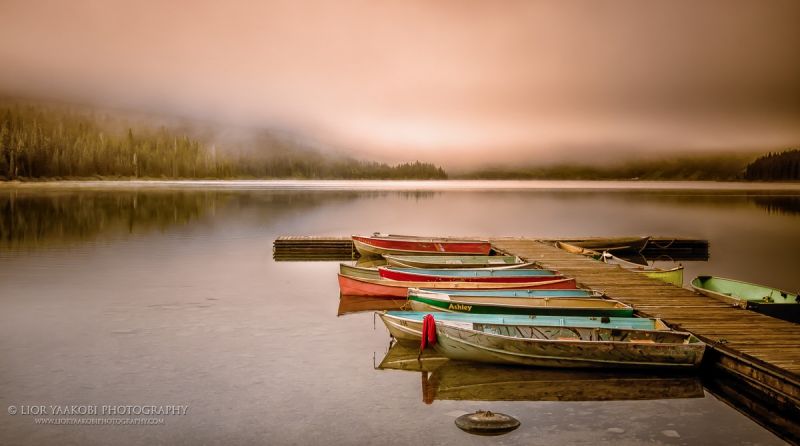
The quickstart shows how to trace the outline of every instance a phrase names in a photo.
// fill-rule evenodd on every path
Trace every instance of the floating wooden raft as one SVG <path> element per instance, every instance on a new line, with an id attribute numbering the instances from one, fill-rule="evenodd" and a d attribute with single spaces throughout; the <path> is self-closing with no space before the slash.
<path id="1" fill-rule="evenodd" d="M 709 345 L 704 366 L 709 376 L 705 383 L 711 391 L 784 439 L 797 445 L 800 441 L 800 325 L 739 308 L 680 287 L 673 286 L 624 269 L 556 248 L 548 243 L 522 239 L 493 239 L 492 244 L 495 249 L 509 255 L 516 255 L 528 261 L 534 261 L 544 268 L 559 270 L 564 275 L 576 278 L 579 284 L 591 289 L 605 292 L 608 297 L 634 306 L 638 313 L 650 317 L 660 318 L 674 328 L 691 332 Z"/>
<path id="2" fill-rule="evenodd" d="M 708 240 L 704 240 L 685 238 L 651 237 L 641 254 L 648 258 L 655 258 L 659 256 L 663 256 L 671 258 L 674 260 L 709 260 L 709 244 Z"/>
<path id="3" fill-rule="evenodd" d="M 358 257 L 358 253 L 355 251 L 350 237 L 330 236 L 281 236 L 274 241 L 274 260 L 285 261 L 330 260 L 350 260 Z M 642 253 L 649 258 L 655 258 L 661 256 L 675 260 L 707 260 L 709 256 L 709 242 L 705 240 L 677 237 L 652 237 Z M 555 239 L 543 240 L 541 241 L 553 243 Z M 481 239 L 486 237 L 471 237 Z"/>
<path id="4" fill-rule="evenodd" d="M 274 241 L 273 253 L 275 260 L 291 261 L 324 260 L 349 260 L 355 258 L 357 255 L 350 237 L 314 236 L 282 236 Z"/>

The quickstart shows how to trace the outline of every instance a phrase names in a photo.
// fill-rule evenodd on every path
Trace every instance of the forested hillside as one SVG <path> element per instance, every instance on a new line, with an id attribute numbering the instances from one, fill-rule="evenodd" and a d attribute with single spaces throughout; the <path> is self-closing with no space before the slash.
<path id="1" fill-rule="evenodd" d="M 778 153 L 773 153 L 760 157 L 746 167 L 745 177 L 750 180 L 771 181 L 795 181 L 800 180 L 800 150 L 796 149 Z"/>
<path id="2" fill-rule="evenodd" d="M 140 125 L 125 127 L 124 122 L 108 115 L 67 108 L 25 104 L 0 105 L 0 179 L 109 178 L 247 178 L 370 179 L 442 179 L 447 177 L 443 169 L 428 163 L 415 162 L 396 165 L 356 160 L 348 157 L 324 155 L 316 151 L 282 146 L 276 149 L 266 142 L 264 147 L 241 147 L 231 150 L 166 127 L 152 127 Z"/>

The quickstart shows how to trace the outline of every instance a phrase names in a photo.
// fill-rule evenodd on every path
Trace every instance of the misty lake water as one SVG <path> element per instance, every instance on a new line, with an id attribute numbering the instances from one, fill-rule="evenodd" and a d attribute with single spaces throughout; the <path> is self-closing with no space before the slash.
<path id="1" fill-rule="evenodd" d="M 434 235 L 533 236 L 538 237 L 636 235 L 686 236 L 711 240 L 708 262 L 685 262 L 687 281 L 699 273 L 733 277 L 792 290 L 800 290 L 800 185 L 752 185 L 665 183 L 460 183 L 234 182 L 174 184 L 1 186 L 0 197 L 0 443 L 5 444 L 553 444 L 783 444 L 780 439 L 709 393 L 696 398 L 669 398 L 638 401 L 500 401 L 438 400 L 424 402 L 420 372 L 375 370 L 388 347 L 388 333 L 369 311 L 338 316 L 337 262 L 275 262 L 272 257 L 272 240 L 281 235 L 347 235 L 374 231 Z M 8 405 L 80 405 L 189 405 L 187 415 L 166 417 L 164 426 L 36 426 L 32 416 L 6 414 Z M 459 414 L 485 408 L 514 415 L 523 425 L 504 437 L 477 437 L 459 431 L 452 422 Z"/>

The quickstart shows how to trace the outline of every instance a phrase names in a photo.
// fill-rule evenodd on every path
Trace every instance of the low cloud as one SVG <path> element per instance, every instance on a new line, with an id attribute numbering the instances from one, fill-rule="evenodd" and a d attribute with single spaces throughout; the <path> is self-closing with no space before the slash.
<path id="1" fill-rule="evenodd" d="M 800 33 L 800 3 L 793 1 L 753 1 L 657 2 L 621 1 L 506 2 L 418 1 L 391 3 L 344 0 L 335 2 L 153 1 L 5 1 L 0 4 L 0 93 L 58 99 L 202 119 L 234 126 L 279 129 L 324 147 L 389 161 L 416 158 L 454 166 L 537 159 L 556 160 L 682 151 L 771 149 L 800 144 L 800 58 L 796 57 Z"/>

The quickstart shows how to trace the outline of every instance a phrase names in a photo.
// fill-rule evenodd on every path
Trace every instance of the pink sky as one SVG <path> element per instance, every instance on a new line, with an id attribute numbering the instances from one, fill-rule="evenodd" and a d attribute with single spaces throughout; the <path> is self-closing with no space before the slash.
<path id="1" fill-rule="evenodd" d="M 0 0 L 0 92 L 10 95 L 53 98 L 282 129 L 359 154 L 389 160 L 419 158 L 450 165 L 494 161 L 500 157 L 566 159 L 625 152 L 648 153 L 674 149 L 687 150 L 772 149 L 800 145 L 800 2 L 792 0 L 630 1 L 331 1 L 60 1 Z"/>

